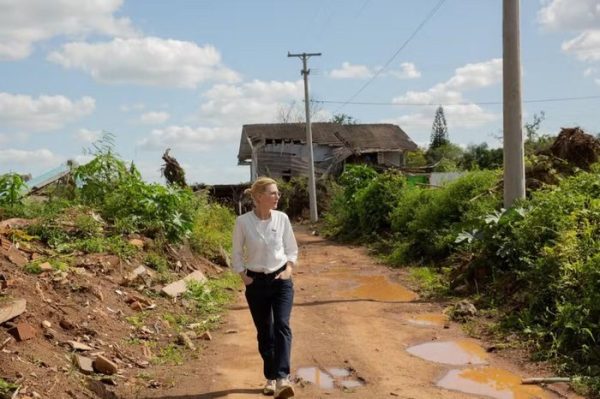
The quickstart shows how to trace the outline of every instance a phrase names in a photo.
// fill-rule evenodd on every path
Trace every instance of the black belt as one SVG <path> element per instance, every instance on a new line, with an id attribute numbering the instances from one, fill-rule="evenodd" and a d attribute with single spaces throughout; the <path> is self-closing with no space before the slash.
<path id="1" fill-rule="evenodd" d="M 270 273 L 266 273 L 258 272 L 247 269 L 246 271 L 246 275 L 253 278 L 262 279 L 272 279 L 276 277 L 276 275 L 284 271 L 287 267 L 287 263 L 280 268 L 275 271 Z"/>

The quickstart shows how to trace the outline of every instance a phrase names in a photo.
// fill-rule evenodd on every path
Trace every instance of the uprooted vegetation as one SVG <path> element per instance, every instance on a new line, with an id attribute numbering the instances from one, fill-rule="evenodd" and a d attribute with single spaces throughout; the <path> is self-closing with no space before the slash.
<path id="1" fill-rule="evenodd" d="M 553 361 L 558 373 L 572 376 L 583 393 L 600 398 L 600 284 L 600 141 L 578 129 L 564 129 L 551 146 L 527 158 L 528 196 L 509 210 L 502 209 L 502 176 L 500 171 L 474 171 L 440 188 L 411 187 L 402 174 L 395 172 L 378 173 L 364 166 L 348 167 L 340 179 L 342 189 L 335 198 L 325 221 L 325 233 L 340 239 L 366 243 L 386 261 L 395 266 L 412 265 L 421 266 L 412 274 L 424 282 L 429 293 L 440 295 L 472 296 L 479 307 L 500 315 L 493 330 L 520 334 L 521 342 L 537 359 Z"/>
<path id="2" fill-rule="evenodd" d="M 35 397 L 34 392 L 45 397 L 90 397 L 89 389 L 97 392 L 99 380 L 103 391 L 108 385 L 117 385 L 116 390 L 134 391 L 139 387 L 157 388 L 169 382 L 153 378 L 155 367 L 170 367 L 190 357 L 199 356 L 210 338 L 210 330 L 219 327 L 221 313 L 238 288 L 238 279 L 226 270 L 234 217 L 233 213 L 186 188 L 145 183 L 133 165 L 129 166 L 115 155 L 110 146 L 99 146 L 92 162 L 74 169 L 70 185 L 51 188 L 44 197 L 22 198 L 23 181 L 14 174 L 0 177 L 0 317 L 0 330 L 0 397 Z"/>

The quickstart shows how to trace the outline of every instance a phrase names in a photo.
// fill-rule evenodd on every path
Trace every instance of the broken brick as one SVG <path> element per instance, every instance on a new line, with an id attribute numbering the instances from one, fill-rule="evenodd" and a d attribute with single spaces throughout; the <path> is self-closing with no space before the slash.
<path id="1" fill-rule="evenodd" d="M 200 338 L 206 340 L 210 340 L 208 341 L 212 340 L 212 337 L 209 331 L 205 331 L 200 337 Z"/>
<path id="2" fill-rule="evenodd" d="M 50 272 L 54 270 L 54 269 L 50 263 L 49 262 L 45 262 L 41 264 L 40 263 L 39 267 L 42 272 Z"/>
<path id="3" fill-rule="evenodd" d="M 19 250 L 14 246 L 11 246 L 9 250 L 5 254 L 9 261 L 20 267 L 23 267 L 29 263 L 29 261 L 25 255 Z"/>
<path id="4" fill-rule="evenodd" d="M 93 366 L 94 370 L 100 373 L 108 375 L 112 375 L 117 373 L 118 369 L 117 365 L 113 362 L 107 358 L 101 355 L 99 355 L 93 362 Z"/>
<path id="5" fill-rule="evenodd" d="M 6 303 L 0 304 L 0 324 L 1 324 L 16 317 L 25 312 L 26 308 L 26 299 L 16 299 L 18 300 L 11 301 Z"/>
<path id="6" fill-rule="evenodd" d="M 94 372 L 93 363 L 92 359 L 84 356 L 78 355 L 74 355 L 73 357 L 73 361 L 74 363 L 79 369 L 82 373 L 87 375 L 95 373 Z"/>
<path id="7" fill-rule="evenodd" d="M 8 331 L 19 341 L 23 341 L 35 338 L 37 334 L 37 330 L 33 328 L 30 324 L 22 322 L 24 323 L 19 323 L 13 328 Z"/>
<path id="8" fill-rule="evenodd" d="M 194 282 L 203 283 L 207 281 L 206 277 L 201 271 L 197 270 L 188 275 L 184 278 L 168 285 L 163 288 L 161 291 L 170 297 L 176 297 L 182 293 L 186 292 L 188 282 Z"/>
<path id="9" fill-rule="evenodd" d="M 76 341 L 67 341 L 67 343 L 71 346 L 73 350 L 88 351 L 92 350 L 93 348 L 83 343 Z"/>

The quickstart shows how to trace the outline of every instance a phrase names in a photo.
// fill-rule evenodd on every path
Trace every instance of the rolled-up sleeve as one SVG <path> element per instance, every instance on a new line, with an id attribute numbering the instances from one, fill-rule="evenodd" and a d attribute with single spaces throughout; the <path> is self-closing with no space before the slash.
<path id="1" fill-rule="evenodd" d="M 236 221 L 233 233 L 232 246 L 232 268 L 236 273 L 240 273 L 244 271 L 244 263 L 243 259 L 244 247 L 244 241 L 245 243 L 243 228 L 242 224 L 239 218 Z"/>
<path id="2" fill-rule="evenodd" d="M 286 215 L 284 223 L 283 242 L 285 254 L 288 260 L 296 265 L 297 263 L 298 252 L 298 248 L 296 240 L 293 231 L 291 223 Z"/>

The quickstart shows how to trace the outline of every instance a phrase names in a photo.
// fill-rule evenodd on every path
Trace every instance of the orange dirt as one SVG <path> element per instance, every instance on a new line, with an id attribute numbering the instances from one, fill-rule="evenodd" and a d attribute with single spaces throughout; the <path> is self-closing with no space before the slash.
<path id="1" fill-rule="evenodd" d="M 536 387 L 524 387 L 519 384 L 520 378 L 545 375 L 538 365 L 521 362 L 502 353 L 485 353 L 486 343 L 468 339 L 458 324 L 448 322 L 442 317 L 443 305 L 420 299 L 400 284 L 407 281 L 405 271 L 389 269 L 376 263 L 363 248 L 338 245 L 311 235 L 301 226 L 296 232 L 300 247 L 300 264 L 294 276 L 296 294 L 292 320 L 294 338 L 292 358 L 293 376 L 296 380 L 296 398 L 411 398 L 416 399 L 485 397 L 454 391 L 462 389 L 493 397 L 519 399 L 577 397 L 564 386 L 552 386 L 561 394 Z M 245 300 L 240 292 L 237 303 L 232 306 L 220 330 L 213 332 L 213 339 L 198 359 L 179 367 L 164 367 L 151 377 L 162 382 L 161 388 L 120 389 L 119 393 L 126 398 L 200 399 L 219 398 L 263 398 L 260 392 L 263 382 L 261 361 L 256 347 L 255 332 Z M 463 351 L 452 360 L 483 358 L 488 365 L 448 365 L 418 358 L 406 351 L 410 347 L 429 342 L 454 342 L 453 350 Z M 414 320 L 424 319 L 435 322 L 415 325 Z M 436 386 L 440 383 L 454 390 Z"/>

